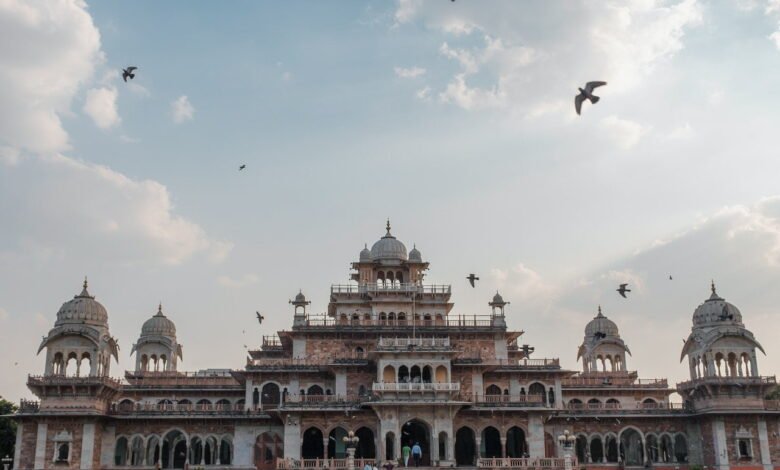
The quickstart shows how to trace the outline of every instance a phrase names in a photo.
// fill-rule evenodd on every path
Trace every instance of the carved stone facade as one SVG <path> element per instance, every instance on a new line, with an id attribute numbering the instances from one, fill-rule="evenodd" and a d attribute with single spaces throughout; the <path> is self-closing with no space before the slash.
<path id="1" fill-rule="evenodd" d="M 109 332 L 107 311 L 85 289 L 60 309 L 55 325 L 40 347 L 47 350 L 43 376 L 29 376 L 28 385 L 40 402 L 22 402 L 14 466 L 21 469 L 174 468 L 197 467 L 249 469 L 289 468 L 293 461 L 309 466 L 333 466 L 347 455 L 343 438 L 351 430 L 360 438 L 355 458 L 381 462 L 402 459 L 402 447 L 418 443 L 422 449 L 422 466 L 542 466 L 538 458 L 563 456 L 557 437 L 568 430 L 577 439 L 572 450 L 579 466 L 588 468 L 645 467 L 676 468 L 697 465 L 721 469 L 780 467 L 780 406 L 763 398 L 776 379 L 758 375 L 757 350 L 764 351 L 742 321 L 742 313 L 715 292 L 694 313 L 692 330 L 682 352 L 692 378 L 671 389 L 665 379 L 642 379 L 626 365 L 630 352 L 616 325 L 600 311 L 587 326 L 577 357 L 582 360 L 582 371 L 562 370 L 558 359 L 532 357 L 533 347 L 519 343 L 522 332 L 506 329 L 507 303 L 498 292 L 488 304 L 489 312 L 481 316 L 454 315 L 450 286 L 423 283 L 429 265 L 416 247 L 407 253 L 406 246 L 392 235 L 389 221 L 383 238 L 362 250 L 353 265 L 352 284 L 331 286 L 327 314 L 314 316 L 307 311 L 310 303 L 300 291 L 292 301 L 292 328 L 264 338 L 243 368 L 179 372 L 183 355 L 174 324 L 161 309 L 145 323 L 131 353 L 136 355 L 135 369 L 119 380 L 109 378 L 110 361 L 119 351 Z M 668 397 L 677 390 L 685 402 L 673 404 Z"/>

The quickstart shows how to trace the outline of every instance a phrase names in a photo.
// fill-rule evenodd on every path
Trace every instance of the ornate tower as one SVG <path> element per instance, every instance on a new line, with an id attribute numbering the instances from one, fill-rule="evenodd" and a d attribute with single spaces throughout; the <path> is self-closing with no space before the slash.
<path id="1" fill-rule="evenodd" d="M 688 403 L 698 409 L 723 408 L 734 408 L 763 406 L 762 400 L 768 388 L 774 386 L 774 378 L 760 376 L 758 371 L 757 350 L 764 352 L 763 348 L 743 323 L 739 309 L 718 295 L 713 281 L 710 297 L 695 309 L 691 332 L 681 352 L 681 362 L 687 355 L 691 380 L 678 385 L 678 391 Z"/>
<path id="2" fill-rule="evenodd" d="M 305 324 L 306 320 L 306 307 L 312 303 L 306 300 L 305 296 L 300 289 L 299 292 L 295 297 L 294 300 L 290 300 L 289 303 L 294 306 L 294 325 L 300 325 Z"/>
<path id="3" fill-rule="evenodd" d="M 628 347 L 620 337 L 617 325 L 602 314 L 600 305 L 597 316 L 586 325 L 583 344 L 579 347 L 577 359 L 583 358 L 583 372 L 587 374 L 600 372 L 613 373 L 624 373 L 628 371 L 626 364 L 626 355 L 631 353 Z"/>
<path id="4" fill-rule="evenodd" d="M 176 372 L 178 359 L 183 359 L 182 345 L 177 342 L 175 324 L 163 314 L 161 304 L 159 304 L 157 313 L 143 324 L 141 334 L 136 344 L 134 344 L 131 353 L 136 353 L 136 364 L 135 369 L 136 373 L 145 372 Z"/>
<path id="5" fill-rule="evenodd" d="M 43 339 L 38 351 L 46 350 L 46 364 L 43 376 L 29 376 L 27 386 L 40 400 L 40 412 L 54 415 L 61 413 L 71 416 L 69 420 L 38 421 L 36 428 L 36 452 L 29 462 L 30 468 L 77 468 L 88 469 L 100 467 L 101 458 L 101 445 L 104 429 L 98 418 L 108 412 L 110 405 L 120 391 L 120 382 L 109 377 L 111 357 L 118 361 L 118 344 L 109 332 L 107 310 L 88 293 L 86 278 L 82 291 L 71 300 L 64 303 L 58 311 L 55 325 Z M 30 424 L 21 423 L 20 433 Z"/>

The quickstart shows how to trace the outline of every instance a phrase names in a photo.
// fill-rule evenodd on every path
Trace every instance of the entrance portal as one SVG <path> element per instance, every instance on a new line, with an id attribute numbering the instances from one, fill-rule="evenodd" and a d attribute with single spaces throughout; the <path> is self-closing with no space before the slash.
<path id="1" fill-rule="evenodd" d="M 408 445 L 412 448 L 417 442 L 422 450 L 422 457 L 421 466 L 430 466 L 431 462 L 430 455 L 430 444 L 429 433 L 426 425 L 418 420 L 411 420 L 402 425 L 401 446 Z M 413 458 L 410 456 L 410 466 L 413 465 Z"/>
<path id="2" fill-rule="evenodd" d="M 456 432 L 455 449 L 456 465 L 461 466 L 473 466 L 476 462 L 476 446 L 475 435 L 472 429 L 466 427 L 462 427 Z"/>

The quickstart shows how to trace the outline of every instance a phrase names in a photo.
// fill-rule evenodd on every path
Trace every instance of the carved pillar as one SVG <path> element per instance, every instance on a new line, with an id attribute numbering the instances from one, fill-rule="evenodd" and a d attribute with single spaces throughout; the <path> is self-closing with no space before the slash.
<path id="1" fill-rule="evenodd" d="M 500 438 L 501 444 L 501 456 L 502 458 L 506 458 L 506 443 L 507 439 L 506 437 L 502 437 Z"/>

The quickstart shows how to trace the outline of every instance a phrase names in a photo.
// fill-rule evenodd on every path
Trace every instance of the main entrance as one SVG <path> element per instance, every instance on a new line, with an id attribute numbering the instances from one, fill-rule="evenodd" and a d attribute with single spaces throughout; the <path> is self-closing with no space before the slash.
<path id="1" fill-rule="evenodd" d="M 401 436 L 401 447 L 408 445 L 411 449 L 417 442 L 422 450 L 422 457 L 421 466 L 431 466 L 430 452 L 431 452 L 430 446 L 429 431 L 426 425 L 422 422 L 418 420 L 411 420 L 403 424 Z M 413 466 L 413 458 L 410 456 L 409 466 Z"/>

